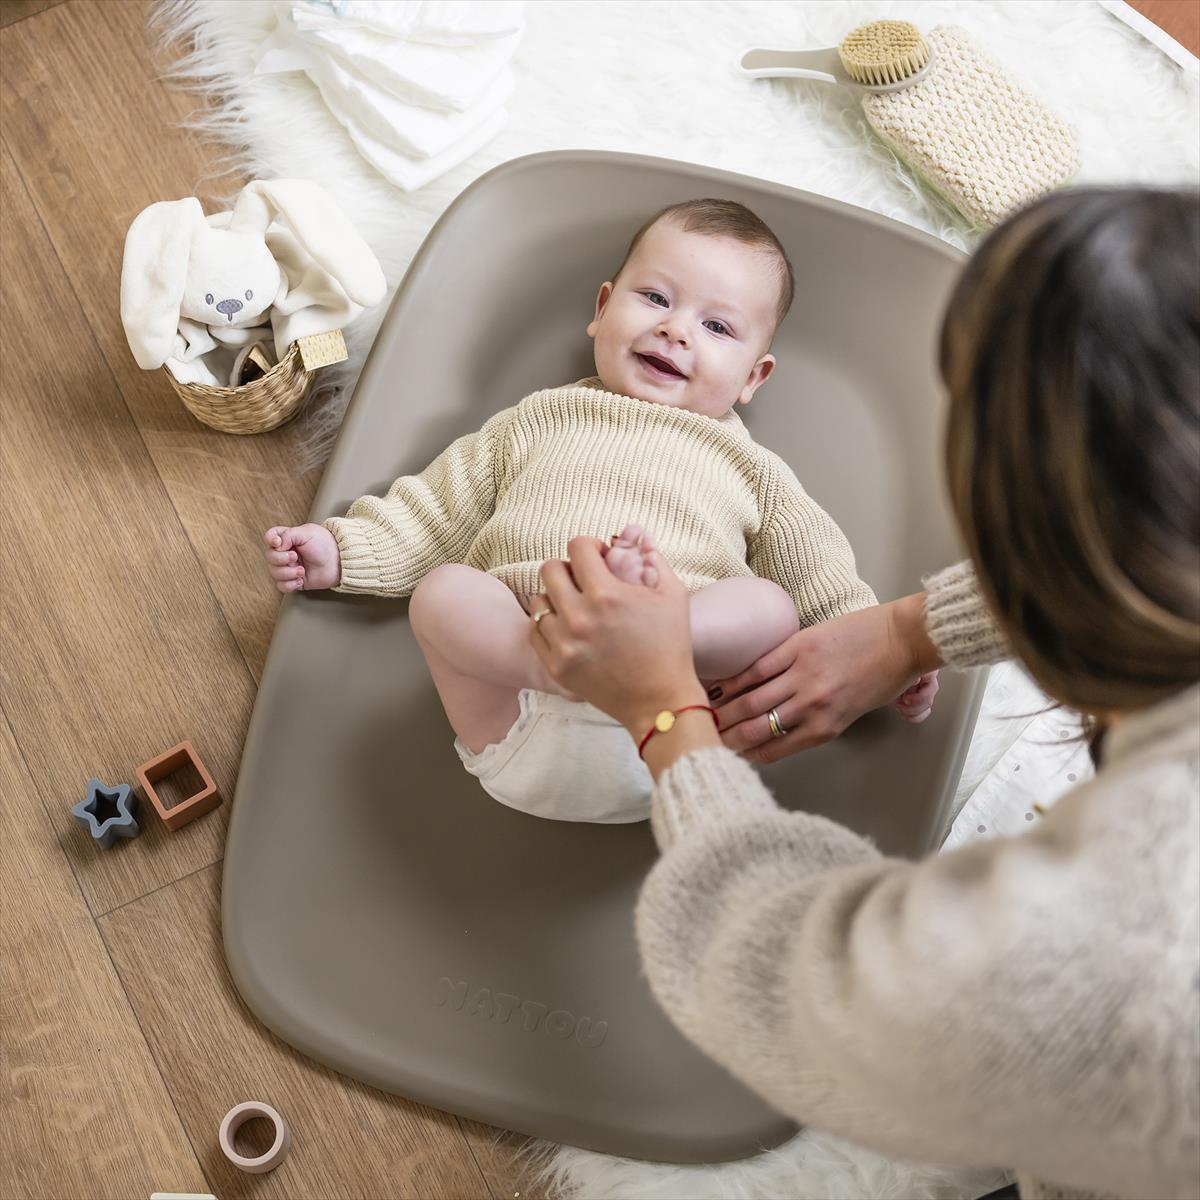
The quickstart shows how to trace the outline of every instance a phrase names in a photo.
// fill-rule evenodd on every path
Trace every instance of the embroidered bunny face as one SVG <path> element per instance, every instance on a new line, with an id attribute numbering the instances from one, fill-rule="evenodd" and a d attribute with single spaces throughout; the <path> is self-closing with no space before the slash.
<path id="1" fill-rule="evenodd" d="M 317 184 L 305 179 L 252 180 L 240 193 L 232 211 L 206 216 L 196 197 L 153 203 L 137 215 L 127 232 L 121 279 L 121 319 L 137 365 L 149 371 L 170 363 L 192 364 L 218 342 L 242 346 L 248 334 L 222 334 L 270 325 L 279 356 L 299 337 L 340 327 L 386 295 L 387 282 L 374 255 L 327 193 Z"/>
<path id="2" fill-rule="evenodd" d="M 180 306 L 180 315 L 204 325 L 239 328 L 257 325 L 276 299 L 282 281 L 279 266 L 261 237 L 205 227 L 197 227 L 191 250 L 188 273 Z"/>

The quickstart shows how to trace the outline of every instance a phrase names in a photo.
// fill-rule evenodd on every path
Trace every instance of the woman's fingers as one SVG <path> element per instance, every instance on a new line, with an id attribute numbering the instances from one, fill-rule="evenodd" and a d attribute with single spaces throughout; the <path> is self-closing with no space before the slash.
<path id="1" fill-rule="evenodd" d="M 543 634 L 547 632 L 542 627 L 547 619 L 558 617 L 570 617 L 576 615 L 580 594 L 567 563 L 561 560 L 547 560 L 542 565 L 540 572 L 543 584 L 543 602 L 535 607 L 549 609 L 550 617 L 541 620 L 536 623 L 537 630 Z"/>
<path id="2" fill-rule="evenodd" d="M 598 590 L 604 590 L 617 581 L 604 559 L 605 546 L 599 539 L 579 536 L 569 540 L 567 549 L 570 568 L 578 590 L 589 594 Z"/>
<path id="3" fill-rule="evenodd" d="M 719 688 L 721 693 L 717 698 L 718 706 L 729 706 L 733 699 L 764 682 L 773 679 L 791 666 L 795 658 L 790 638 L 761 657 L 742 673 L 726 680 L 717 681 L 710 686 L 710 697 Z M 730 721 L 744 719 L 735 715 Z M 734 709 L 735 714 L 740 710 Z"/>
<path id="4" fill-rule="evenodd" d="M 712 700 L 713 690 L 709 692 L 710 700 L 718 710 L 723 728 L 730 728 L 742 722 L 765 713 L 785 701 L 792 699 L 796 691 L 796 684 L 789 669 L 794 661 L 789 653 L 781 653 L 785 647 L 780 647 L 761 658 L 749 669 L 729 684 L 713 685 L 723 687 L 722 697 Z M 739 686 L 746 689 L 739 694 L 733 689 Z"/>
<path id="5" fill-rule="evenodd" d="M 760 764 L 769 764 L 804 750 L 808 750 L 831 740 L 833 735 L 801 725 L 780 738 L 771 736 L 768 728 L 766 740 L 757 745 L 741 752 L 741 756 L 747 761 Z M 764 725 L 767 718 L 763 718 Z"/>
<path id="6" fill-rule="evenodd" d="M 770 735 L 768 715 L 772 709 L 779 709 L 781 723 L 788 729 L 787 723 L 783 718 L 784 708 L 793 698 L 794 688 L 785 675 L 771 680 L 717 710 L 723 739 L 728 747 L 738 751 L 757 744 Z"/>
<path id="7" fill-rule="evenodd" d="M 569 561 L 549 560 L 542 564 L 541 573 L 545 592 L 553 612 L 573 622 L 578 620 L 587 604 L 596 597 L 608 592 L 619 583 L 604 561 L 605 545 L 597 539 L 588 537 L 575 537 L 568 544 Z"/>

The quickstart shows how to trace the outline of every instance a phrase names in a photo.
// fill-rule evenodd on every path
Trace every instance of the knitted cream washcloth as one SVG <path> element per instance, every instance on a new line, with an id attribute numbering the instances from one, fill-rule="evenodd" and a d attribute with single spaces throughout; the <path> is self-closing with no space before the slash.
<path id="1" fill-rule="evenodd" d="M 1013 211 L 1073 177 L 1080 166 L 1077 133 L 981 50 L 960 27 L 940 26 L 927 36 L 933 60 L 925 77 L 913 86 L 887 93 L 865 95 L 862 102 L 867 119 L 879 135 L 955 207 L 978 226 L 995 226 Z"/>

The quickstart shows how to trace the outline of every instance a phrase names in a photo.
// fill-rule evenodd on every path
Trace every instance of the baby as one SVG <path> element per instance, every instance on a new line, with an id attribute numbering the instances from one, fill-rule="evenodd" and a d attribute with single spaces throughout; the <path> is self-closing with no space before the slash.
<path id="1" fill-rule="evenodd" d="M 605 561 L 623 581 L 643 584 L 643 554 L 654 543 L 691 591 L 690 617 L 696 672 L 705 682 L 734 676 L 804 626 L 877 603 L 856 573 L 853 553 L 839 528 L 807 494 L 782 459 L 754 442 L 737 414 L 775 370 L 770 341 L 792 302 L 794 276 L 785 251 L 769 228 L 744 206 L 727 200 L 696 200 L 665 208 L 639 230 L 614 278 L 601 284 L 588 334 L 594 341 L 596 377 L 532 394 L 448 447 L 422 474 L 398 479 L 383 498 L 363 496 L 340 519 L 266 531 L 266 560 L 279 591 L 324 589 L 410 598 L 409 619 L 444 707 L 462 763 L 494 798 L 517 809 L 555 819 L 626 822 L 648 817 L 652 780 L 626 731 L 600 711 L 563 693 L 543 668 L 532 646 L 528 614 L 544 560 L 564 557 L 570 537 L 588 534 L 612 542 Z"/>

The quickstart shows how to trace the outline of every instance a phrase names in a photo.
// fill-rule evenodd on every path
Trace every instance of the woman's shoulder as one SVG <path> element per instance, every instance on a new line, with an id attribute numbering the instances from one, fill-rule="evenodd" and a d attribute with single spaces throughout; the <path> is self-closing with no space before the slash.
<path id="1" fill-rule="evenodd" d="M 1194 686 L 1149 708 L 1127 716 L 1109 730 L 1101 744 L 1100 765 L 1094 777 L 1058 801 L 1043 818 L 1047 831 L 1062 849 L 1087 852 L 1122 867 L 1104 886 L 1133 890 L 1148 898 L 1163 887 L 1175 898 L 1169 903 L 1178 910 L 1177 888 L 1186 879 L 1192 898 L 1192 920 L 1198 917 L 1197 883 L 1200 878 L 1200 703 L 1200 686 Z"/>

